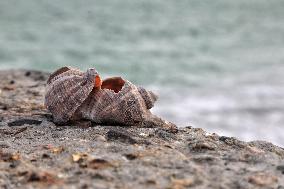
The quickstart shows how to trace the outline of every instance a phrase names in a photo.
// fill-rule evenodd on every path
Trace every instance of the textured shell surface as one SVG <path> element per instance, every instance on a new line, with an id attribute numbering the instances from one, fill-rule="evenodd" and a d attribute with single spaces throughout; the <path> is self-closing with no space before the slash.
<path id="1" fill-rule="evenodd" d="M 90 120 L 96 123 L 130 125 L 146 125 L 152 127 L 175 128 L 175 124 L 169 124 L 151 113 L 150 111 L 157 99 L 157 97 L 154 93 L 143 88 L 136 86 L 130 82 L 119 77 L 108 78 L 101 82 L 98 72 L 93 68 L 83 72 L 78 69 L 70 67 L 62 67 L 53 73 L 48 80 L 46 89 L 45 104 L 48 110 L 52 113 L 55 123 L 65 123 L 69 121 L 84 119 Z M 97 84 L 97 78 L 99 78 L 98 82 Z"/>
<path id="2" fill-rule="evenodd" d="M 97 123 L 112 123 L 128 125 L 134 125 L 138 123 L 143 121 L 145 116 L 151 112 L 147 108 L 146 103 L 139 91 L 137 87 L 130 82 L 126 80 L 123 88 L 117 93 L 109 89 L 93 90 L 89 97 L 79 109 L 76 113 L 80 114 L 86 119 L 92 120 Z"/>
<path id="3" fill-rule="evenodd" d="M 84 73 L 76 69 L 70 68 L 62 73 L 60 72 L 56 75 L 52 74 L 50 79 L 48 81 L 46 91 L 45 100 L 45 104 L 47 108 L 53 115 L 55 122 L 59 123 L 63 123 L 68 122 L 75 112 L 88 97 L 94 87 L 92 78 L 89 78 L 88 71 Z"/>

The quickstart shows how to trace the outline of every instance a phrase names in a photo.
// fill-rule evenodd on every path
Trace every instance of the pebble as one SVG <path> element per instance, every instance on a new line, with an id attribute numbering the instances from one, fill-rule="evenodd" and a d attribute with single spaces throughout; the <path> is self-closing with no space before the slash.
<path id="1" fill-rule="evenodd" d="M 96 135 L 95 138 L 96 141 L 105 142 L 108 140 L 103 136 L 101 135 Z"/>
<path id="2" fill-rule="evenodd" d="M 171 186 L 172 184 L 171 188 L 174 189 L 181 189 L 193 186 L 194 184 L 194 180 L 190 178 L 185 178 L 187 179 L 172 179 L 172 183 Z"/>
<path id="3" fill-rule="evenodd" d="M 266 186 L 276 183 L 278 180 L 276 176 L 266 173 L 259 173 L 254 175 L 253 175 L 248 178 L 248 181 L 253 184 L 260 186 Z"/>
<path id="4" fill-rule="evenodd" d="M 121 141 L 119 142 L 134 144 L 138 142 L 132 137 L 130 133 L 126 132 L 122 132 L 115 129 L 113 129 L 109 130 L 106 134 L 107 141 L 108 140 L 110 140 Z"/>
<path id="5" fill-rule="evenodd" d="M 278 165 L 276 168 L 277 170 L 282 172 L 283 175 L 284 173 L 284 165 Z"/>
<path id="6" fill-rule="evenodd" d="M 208 150 L 214 150 L 216 147 L 216 145 L 210 142 L 203 141 L 199 141 L 193 144 L 192 145 L 192 149 L 197 150 L 207 149 Z"/>

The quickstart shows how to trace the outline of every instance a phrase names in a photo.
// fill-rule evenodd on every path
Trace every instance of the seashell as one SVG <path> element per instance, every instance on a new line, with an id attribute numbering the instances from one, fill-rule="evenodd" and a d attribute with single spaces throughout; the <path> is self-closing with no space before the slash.
<path id="1" fill-rule="evenodd" d="M 84 73 L 79 70 L 68 67 L 65 67 L 58 70 L 52 74 L 48 80 L 47 85 L 47 90 L 45 98 L 45 104 L 48 110 L 53 114 L 54 120 L 57 123 L 64 123 L 69 121 L 75 112 L 82 103 L 87 99 L 89 95 L 92 91 L 94 87 L 94 79 L 98 74 L 95 69 L 90 69 Z"/>
<path id="2" fill-rule="evenodd" d="M 47 86 L 45 100 L 45 104 L 47 108 L 52 114 L 56 123 L 64 123 L 71 121 L 83 119 L 87 119 L 99 124 L 112 124 L 147 127 L 159 127 L 174 130 L 177 128 L 174 124 L 167 122 L 152 114 L 150 110 L 154 105 L 158 98 L 152 91 L 148 91 L 142 87 L 138 87 L 126 80 L 120 77 L 113 77 L 101 81 L 99 74 L 95 69 L 89 69 L 85 72 L 69 67 L 63 67 L 54 72 L 47 81 Z"/>

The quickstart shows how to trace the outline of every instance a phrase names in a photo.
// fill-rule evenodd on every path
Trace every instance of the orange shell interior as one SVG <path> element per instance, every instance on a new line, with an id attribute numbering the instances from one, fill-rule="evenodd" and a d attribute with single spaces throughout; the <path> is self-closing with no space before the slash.
<path id="1" fill-rule="evenodd" d="M 102 81 L 99 75 L 98 74 L 95 78 L 95 85 L 93 85 L 97 88 L 101 86 L 102 85 Z"/>
<path id="2" fill-rule="evenodd" d="M 125 82 L 121 77 L 111 77 L 113 78 L 108 78 L 103 81 L 101 87 L 101 89 L 108 89 L 112 90 L 116 93 L 119 93 L 117 92 L 121 91 L 122 87 L 124 86 Z"/>

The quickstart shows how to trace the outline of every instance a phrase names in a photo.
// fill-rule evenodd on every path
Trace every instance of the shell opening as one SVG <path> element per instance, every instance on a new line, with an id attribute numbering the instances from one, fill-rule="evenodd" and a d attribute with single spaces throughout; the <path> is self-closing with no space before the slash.
<path id="1" fill-rule="evenodd" d="M 96 75 L 94 83 L 96 83 L 93 85 L 97 88 L 101 87 L 102 83 L 102 81 L 99 75 Z"/>
<path id="2" fill-rule="evenodd" d="M 101 89 L 108 89 L 112 90 L 116 93 L 118 93 L 123 87 L 125 83 L 125 81 L 120 77 L 111 77 L 113 78 L 108 78 L 103 81 L 102 84 Z"/>

